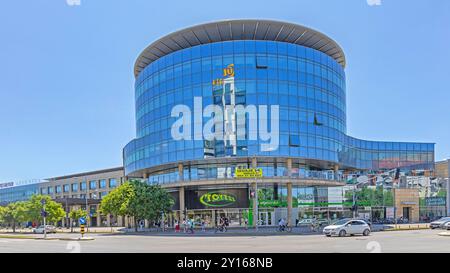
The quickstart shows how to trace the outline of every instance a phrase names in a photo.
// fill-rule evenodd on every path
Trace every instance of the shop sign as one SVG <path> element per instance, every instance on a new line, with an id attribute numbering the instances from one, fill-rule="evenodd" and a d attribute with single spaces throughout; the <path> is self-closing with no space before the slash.
<path id="1" fill-rule="evenodd" d="M 230 194 L 223 193 L 217 192 L 213 192 L 215 193 L 206 193 L 200 196 L 200 202 L 204 205 L 210 207 L 224 207 L 229 206 L 235 204 L 237 199 L 234 195 Z"/>
<path id="2" fill-rule="evenodd" d="M 256 168 L 246 169 L 237 169 L 239 168 L 235 169 L 235 178 L 259 178 L 263 177 L 263 172 L 261 168 L 255 169 Z"/>
<path id="3" fill-rule="evenodd" d="M 9 182 L 5 183 L 0 183 L 0 189 L 12 187 L 14 186 L 14 182 Z"/>
<path id="4" fill-rule="evenodd" d="M 446 206 L 446 198 L 444 197 L 427 197 L 426 199 L 425 197 L 425 202 L 426 206 Z"/>
<path id="5" fill-rule="evenodd" d="M 400 203 L 403 205 L 417 205 L 417 202 L 411 201 L 404 201 Z"/>
<path id="6" fill-rule="evenodd" d="M 249 194 L 248 189 L 223 189 L 201 190 L 196 190 L 192 189 L 185 191 L 185 206 L 187 210 L 194 209 L 201 209 L 224 208 L 249 208 Z"/>

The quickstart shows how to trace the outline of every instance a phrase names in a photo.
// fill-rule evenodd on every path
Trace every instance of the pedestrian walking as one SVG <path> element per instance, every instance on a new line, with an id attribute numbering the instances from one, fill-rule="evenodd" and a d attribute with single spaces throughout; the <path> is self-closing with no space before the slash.
<path id="1" fill-rule="evenodd" d="M 182 226 L 184 233 L 188 232 L 187 231 L 187 223 L 186 219 L 183 219 Z"/>
<path id="2" fill-rule="evenodd" d="M 175 224 L 175 232 L 178 233 L 180 232 L 180 225 L 178 221 L 176 221 Z"/>

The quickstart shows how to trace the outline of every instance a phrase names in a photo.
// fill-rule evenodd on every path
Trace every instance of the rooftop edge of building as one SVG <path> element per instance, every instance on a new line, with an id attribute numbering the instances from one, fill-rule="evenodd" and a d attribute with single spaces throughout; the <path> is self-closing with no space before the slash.
<path id="1" fill-rule="evenodd" d="M 218 42 L 241 40 L 260 40 L 284 42 L 300 45 L 315 49 L 324 53 L 331 57 L 345 69 L 346 63 L 346 59 L 343 49 L 332 39 L 319 31 L 300 25 L 292 23 L 274 20 L 264 19 L 228 19 L 195 25 L 171 33 L 157 40 L 144 49 L 135 62 L 134 73 L 136 78 L 141 71 L 151 63 L 162 57 L 177 51 L 200 45 Z"/>

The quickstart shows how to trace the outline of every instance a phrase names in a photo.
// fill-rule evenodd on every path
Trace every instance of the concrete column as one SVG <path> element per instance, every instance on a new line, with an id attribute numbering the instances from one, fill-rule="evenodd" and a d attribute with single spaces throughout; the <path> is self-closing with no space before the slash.
<path id="1" fill-rule="evenodd" d="M 447 183 L 447 216 L 450 216 L 450 178 L 449 181 Z"/>
<path id="2" fill-rule="evenodd" d="M 287 224 L 288 226 L 292 226 L 292 205 L 293 201 L 292 196 L 292 183 L 290 182 L 288 183 L 287 184 Z"/>
<path id="3" fill-rule="evenodd" d="M 144 172 L 143 177 L 143 179 L 148 180 L 149 175 L 147 174 L 149 173 Z"/>
<path id="4" fill-rule="evenodd" d="M 253 199 L 253 222 L 252 226 L 255 228 L 259 219 L 257 194 L 257 183 L 256 179 L 254 183 L 252 183 L 252 188 L 254 192 L 255 195 Z M 257 160 L 256 158 L 252 158 L 251 165 L 252 168 L 257 168 Z"/>
<path id="5" fill-rule="evenodd" d="M 339 165 L 335 165 L 334 168 L 335 181 L 336 180 L 338 180 L 339 172 Z"/>
<path id="6" fill-rule="evenodd" d="M 182 223 L 183 219 L 186 218 L 185 211 L 185 189 L 184 187 L 180 187 L 179 190 L 179 194 L 180 212 L 180 217 L 179 222 Z"/>
<path id="7" fill-rule="evenodd" d="M 101 227 L 102 226 L 101 219 L 102 218 L 100 213 L 99 212 L 99 206 L 98 204 L 96 208 L 97 220 L 97 227 Z"/>
<path id="8" fill-rule="evenodd" d="M 215 227 L 216 225 L 216 214 L 214 208 L 212 211 L 212 217 L 210 225 L 212 225 L 209 227 Z"/>
<path id="9" fill-rule="evenodd" d="M 288 157 L 287 162 L 288 176 L 291 177 L 292 175 L 292 160 L 293 159 L 289 158 Z"/>
<path id="10" fill-rule="evenodd" d="M 180 181 L 184 181 L 184 169 L 183 164 L 179 163 L 181 164 L 178 164 L 178 169 L 179 179 Z"/>
<path id="11" fill-rule="evenodd" d="M 125 228 L 128 228 L 129 224 L 129 218 L 130 217 L 126 216 L 124 218 L 124 224 Z"/>
<path id="12" fill-rule="evenodd" d="M 149 220 L 144 220 L 144 226 L 145 228 L 149 228 L 150 227 L 150 223 Z"/>

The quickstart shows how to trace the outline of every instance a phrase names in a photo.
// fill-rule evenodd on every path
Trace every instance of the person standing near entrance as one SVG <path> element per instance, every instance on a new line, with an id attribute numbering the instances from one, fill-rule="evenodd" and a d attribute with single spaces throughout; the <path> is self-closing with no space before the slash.
<path id="1" fill-rule="evenodd" d="M 182 227 L 185 234 L 187 231 L 187 222 L 185 218 L 184 218 L 182 223 Z"/>

